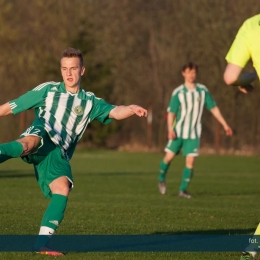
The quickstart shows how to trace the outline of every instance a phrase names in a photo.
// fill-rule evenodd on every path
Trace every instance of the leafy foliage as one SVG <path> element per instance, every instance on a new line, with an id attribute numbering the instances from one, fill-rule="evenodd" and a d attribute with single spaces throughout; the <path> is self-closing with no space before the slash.
<path id="1" fill-rule="evenodd" d="M 240 149 L 257 150 L 260 137 L 259 103 L 260 93 L 257 88 L 253 95 L 242 95 L 237 89 L 225 86 L 222 79 L 225 66 L 225 56 L 240 26 L 245 19 L 259 12 L 254 7 L 259 5 L 257 0 L 218 1 L 212 0 L 198 0 L 187 3 L 181 0 L 149 1 L 138 0 L 108 1 L 99 0 L 93 1 L 74 0 L 73 2 L 58 0 L 12 1 L 0 0 L 0 40 L 1 54 L 0 59 L 1 93 L 0 102 L 3 103 L 18 96 L 42 82 L 52 80 L 57 81 L 61 80 L 58 66 L 61 52 L 68 46 L 80 48 L 85 55 L 86 74 L 82 82 L 83 87 L 110 102 L 118 105 L 136 103 L 153 109 L 152 140 L 146 142 L 147 121 L 136 118 L 127 120 L 117 125 L 105 127 L 107 134 L 102 141 L 96 136 L 91 137 L 95 142 L 105 144 L 109 134 L 115 131 L 120 144 L 139 143 L 144 146 L 150 143 L 157 148 L 162 148 L 166 141 L 166 122 L 163 118 L 173 89 L 180 85 L 183 81 L 180 71 L 182 65 L 188 61 L 195 61 L 199 66 L 199 74 L 198 81 L 208 87 L 228 122 L 237 134 L 229 140 L 224 136 L 223 131 L 219 131 L 210 113 L 204 113 L 204 130 L 202 140 L 202 146 L 214 147 L 217 134 L 222 148 L 235 150 Z M 6 127 L 0 130 L 2 140 L 10 140 L 17 137 L 21 131 L 17 117 L 4 118 L 8 125 L 8 132 Z M 32 121 L 32 114 L 27 113 L 26 126 Z M 93 132 L 103 131 L 101 127 L 93 125 Z M 245 70 L 252 70 L 250 63 Z M 86 136 L 83 140 L 87 141 L 90 137 Z M 256 81 L 255 88 L 260 84 Z"/>

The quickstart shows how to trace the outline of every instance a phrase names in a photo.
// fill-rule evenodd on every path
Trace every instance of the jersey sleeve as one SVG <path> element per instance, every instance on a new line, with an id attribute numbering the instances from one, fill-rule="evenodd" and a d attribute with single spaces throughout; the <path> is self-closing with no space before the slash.
<path id="1" fill-rule="evenodd" d="M 171 97 L 168 108 L 167 107 L 167 112 L 171 112 L 175 114 L 177 114 L 177 113 L 179 109 L 180 103 L 178 96 L 178 94 L 173 94 Z"/>
<path id="2" fill-rule="evenodd" d="M 105 124 L 111 123 L 110 122 L 114 119 L 110 118 L 109 119 L 109 114 L 112 109 L 116 107 L 115 106 L 108 103 L 102 99 L 94 96 L 93 101 L 93 108 L 91 112 L 90 117 L 91 121 L 93 120 L 97 120 L 102 123 Z"/>
<path id="3" fill-rule="evenodd" d="M 27 110 L 39 107 L 40 106 L 44 103 L 44 101 L 46 94 L 46 88 L 43 88 L 39 90 L 36 88 L 30 91 L 29 91 L 16 99 L 9 101 L 9 104 L 13 114 L 17 114 L 26 110 Z"/>
<path id="4" fill-rule="evenodd" d="M 215 101 L 209 92 L 210 91 L 205 91 L 205 105 L 208 110 L 210 110 L 218 105 L 216 103 Z"/>
<path id="5" fill-rule="evenodd" d="M 227 63 L 231 63 L 241 67 L 244 68 L 248 61 L 250 60 L 251 56 L 249 40 L 249 37 L 247 31 L 248 31 L 247 26 L 247 22 L 244 22 L 244 23 L 240 28 L 226 56 Z"/>

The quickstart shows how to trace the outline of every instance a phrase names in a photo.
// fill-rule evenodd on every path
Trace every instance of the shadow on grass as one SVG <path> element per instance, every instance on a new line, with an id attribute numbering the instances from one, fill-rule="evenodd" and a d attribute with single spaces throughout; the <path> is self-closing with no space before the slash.
<path id="1" fill-rule="evenodd" d="M 21 178 L 32 177 L 34 178 L 35 176 L 33 172 L 29 173 L 27 171 L 11 170 L 10 171 L 4 170 L 5 171 L 0 171 L 0 178 Z"/>
<path id="2" fill-rule="evenodd" d="M 237 192 L 227 193 L 213 192 L 207 191 L 209 192 L 202 192 L 192 193 L 193 196 L 194 194 L 194 198 L 207 196 L 208 197 L 218 197 L 225 196 L 223 197 L 232 196 L 239 196 L 243 195 L 241 196 L 250 195 L 259 195 L 259 191 L 251 192 L 253 191 L 244 192 L 246 191 Z"/>
<path id="3" fill-rule="evenodd" d="M 196 230 L 188 231 L 170 232 L 172 231 L 162 232 L 158 231 L 151 234 L 158 235 L 243 235 L 241 234 L 247 235 L 255 232 L 256 227 L 253 228 L 243 229 L 228 229 L 210 230 Z"/>
<path id="4" fill-rule="evenodd" d="M 140 175 L 144 175 L 144 173 L 136 172 L 132 171 L 134 172 L 106 172 L 108 173 L 101 172 L 89 173 L 88 171 L 88 174 L 92 175 L 92 174 L 96 176 L 119 176 L 132 175 L 130 176 L 138 175 L 136 176 Z"/>

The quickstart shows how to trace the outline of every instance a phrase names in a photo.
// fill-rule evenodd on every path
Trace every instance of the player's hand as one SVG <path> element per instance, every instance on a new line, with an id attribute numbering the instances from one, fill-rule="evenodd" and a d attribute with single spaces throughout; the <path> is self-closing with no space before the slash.
<path id="1" fill-rule="evenodd" d="M 170 140 L 174 140 L 176 138 L 176 134 L 174 130 L 170 130 L 169 132 L 168 130 L 168 139 Z"/>
<path id="2" fill-rule="evenodd" d="M 147 117 L 148 113 L 146 109 L 142 108 L 141 106 L 135 105 L 131 105 L 131 107 L 130 105 L 131 109 L 137 116 L 142 117 Z"/>
<path id="3" fill-rule="evenodd" d="M 227 136 L 232 136 L 233 134 L 233 132 L 231 128 L 227 125 L 227 126 L 224 127 L 224 129 L 226 133 Z"/>
<path id="4" fill-rule="evenodd" d="M 250 84 L 249 84 L 245 86 L 238 86 L 239 91 L 243 92 L 241 93 L 247 94 L 248 92 L 252 92 L 254 90 L 254 86 Z"/>

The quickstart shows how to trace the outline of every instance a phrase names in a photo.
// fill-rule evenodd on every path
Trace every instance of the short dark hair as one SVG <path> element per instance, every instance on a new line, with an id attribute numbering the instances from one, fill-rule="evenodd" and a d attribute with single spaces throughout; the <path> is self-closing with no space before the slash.
<path id="1" fill-rule="evenodd" d="M 198 69 L 198 67 L 195 63 L 191 62 L 189 62 L 182 67 L 182 72 L 183 72 L 187 69 L 191 69 L 189 70 L 195 69 L 197 73 Z"/>
<path id="2" fill-rule="evenodd" d="M 63 51 L 61 55 L 61 59 L 67 57 L 65 58 L 78 57 L 80 59 L 80 63 L 82 67 L 84 63 L 83 58 L 83 56 L 80 50 L 69 47 L 67 48 Z"/>

